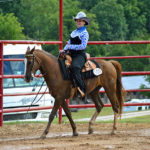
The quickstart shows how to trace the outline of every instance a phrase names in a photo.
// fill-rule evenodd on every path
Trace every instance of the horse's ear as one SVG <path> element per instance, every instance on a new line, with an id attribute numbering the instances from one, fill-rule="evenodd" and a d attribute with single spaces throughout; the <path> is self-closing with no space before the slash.
<path id="1" fill-rule="evenodd" d="M 33 54 L 34 50 L 35 50 L 35 46 L 34 46 L 30 53 Z"/>
<path id="2" fill-rule="evenodd" d="M 27 54 L 31 53 L 30 52 L 30 47 L 28 46 L 26 53 Z"/>

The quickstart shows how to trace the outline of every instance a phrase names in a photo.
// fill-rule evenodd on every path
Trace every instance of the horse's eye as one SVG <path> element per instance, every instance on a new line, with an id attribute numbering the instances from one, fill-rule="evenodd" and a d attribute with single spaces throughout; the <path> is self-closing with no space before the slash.
<path id="1" fill-rule="evenodd" d="M 31 65 L 32 63 L 32 61 L 28 61 L 28 64 Z"/>

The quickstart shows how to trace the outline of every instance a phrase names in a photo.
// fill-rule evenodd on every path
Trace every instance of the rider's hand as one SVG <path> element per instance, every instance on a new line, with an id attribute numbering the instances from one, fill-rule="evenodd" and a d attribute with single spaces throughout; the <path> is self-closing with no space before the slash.
<path id="1" fill-rule="evenodd" d="M 64 53 L 66 51 L 62 50 L 59 50 L 59 53 Z"/>

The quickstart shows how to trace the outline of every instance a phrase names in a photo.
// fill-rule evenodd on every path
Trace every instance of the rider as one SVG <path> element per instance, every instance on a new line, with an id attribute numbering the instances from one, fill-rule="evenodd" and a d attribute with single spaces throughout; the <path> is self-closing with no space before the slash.
<path id="1" fill-rule="evenodd" d="M 81 74 L 81 70 L 84 65 L 86 61 L 86 57 L 85 50 L 88 42 L 89 36 L 89 35 L 86 29 L 86 25 L 89 25 L 90 23 L 90 19 L 85 16 L 87 15 L 83 12 L 79 12 L 76 16 L 77 17 L 73 17 L 74 20 L 76 24 L 77 28 L 77 29 L 73 31 L 70 35 L 70 39 L 64 48 L 64 51 L 67 52 L 69 51 L 69 53 L 72 58 L 72 65 L 70 69 L 72 75 L 75 82 L 80 89 L 84 94 L 85 96 L 85 85 L 82 78 Z M 82 96 L 83 98 L 83 95 Z"/>

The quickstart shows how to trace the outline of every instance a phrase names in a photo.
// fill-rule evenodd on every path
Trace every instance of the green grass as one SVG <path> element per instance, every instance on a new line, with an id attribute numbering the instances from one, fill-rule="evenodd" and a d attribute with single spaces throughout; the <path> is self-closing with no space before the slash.
<path id="1" fill-rule="evenodd" d="M 90 118 L 91 118 L 95 111 L 95 108 L 87 108 L 85 109 L 78 109 L 78 112 L 73 112 L 71 113 L 74 120 L 75 119 Z M 112 115 L 113 113 L 112 108 L 110 107 L 104 107 L 101 112 L 100 115 L 101 116 L 108 115 Z M 3 124 L 14 124 L 29 123 L 34 123 L 32 122 L 36 123 L 40 123 L 42 122 L 43 124 L 43 121 L 24 121 L 26 122 L 22 121 L 15 121 L 13 122 L 6 122 Z M 68 123 L 69 121 L 67 117 L 65 116 L 62 117 L 62 122 L 64 123 Z M 58 116 L 57 118 L 55 117 L 53 121 L 53 123 L 58 123 Z"/>
<path id="2" fill-rule="evenodd" d="M 150 123 L 150 117 L 148 114 L 147 116 L 133 117 L 134 118 L 121 119 L 122 120 L 118 119 L 119 124 L 120 123 Z M 95 121 L 99 123 L 101 122 L 102 123 L 113 123 L 113 120 L 108 120 L 110 121 Z"/>
<path id="3" fill-rule="evenodd" d="M 4 122 L 4 124 L 10 125 L 19 124 L 25 123 L 23 124 L 28 123 L 36 123 L 34 124 L 39 123 L 48 123 L 45 121 L 46 122 L 40 121 L 14 121 L 10 122 Z M 57 121 L 57 123 L 58 123 L 58 122 Z"/>
<path id="4" fill-rule="evenodd" d="M 91 109 L 82 109 L 77 111 L 79 112 L 72 112 L 72 115 L 73 119 L 89 118 L 91 118 L 95 111 L 95 109 L 93 108 Z M 119 124 L 120 123 L 149 123 L 150 121 L 150 116 L 148 115 L 147 116 L 133 117 L 135 118 L 120 119 L 122 120 L 118 119 Z M 113 115 L 113 112 L 111 107 L 104 107 L 101 112 L 99 116 Z M 69 122 L 66 116 L 62 118 L 62 122 L 64 123 Z M 114 121 L 112 120 L 108 121 L 96 121 L 98 122 L 107 123 L 111 123 Z M 86 121 L 82 122 L 82 121 L 78 123 L 86 123 L 89 121 L 84 122 Z M 122 112 L 125 113 L 130 113 L 128 112 Z M 57 121 L 55 122 L 58 122 L 58 118 Z"/>
<path id="5" fill-rule="evenodd" d="M 120 123 L 150 123 L 150 116 L 148 115 L 144 116 L 143 116 L 131 118 L 119 120 Z"/>
<path id="6" fill-rule="evenodd" d="M 78 112 L 72 112 L 72 115 L 73 119 L 91 118 L 95 111 L 95 108 L 88 108 L 86 109 L 78 109 Z M 147 115 L 147 116 L 136 117 L 132 118 L 122 119 L 118 121 L 121 123 L 150 123 L 150 116 Z M 99 116 L 113 115 L 113 112 L 111 107 L 104 107 L 101 112 Z M 22 122 L 25 123 L 43 123 L 43 121 L 38 121 L 30 122 L 32 121 L 25 122 L 21 121 L 18 121 L 14 122 L 8 122 L 4 124 L 21 124 Z M 62 119 L 62 123 L 69 123 L 69 121 L 67 117 L 65 116 L 63 116 Z M 107 123 L 111 123 L 114 121 L 112 120 L 110 121 L 96 121 L 98 122 Z M 54 119 L 52 123 L 58 123 L 58 117 Z M 88 121 L 86 122 L 79 122 L 82 123 L 87 123 Z M 130 113 L 128 112 L 123 112 L 126 113 Z M 45 123 L 47 123 L 46 121 Z M 77 121 L 76 123 L 78 123 Z"/>
<path id="7" fill-rule="evenodd" d="M 79 109 L 78 112 L 72 112 L 72 116 L 74 119 L 87 118 L 92 117 L 93 113 L 94 115 L 95 109 L 96 108 L 90 108 L 92 109 L 88 108 L 86 109 Z M 110 107 L 106 108 L 107 107 L 104 108 L 103 108 L 100 114 L 100 116 L 112 115 L 113 113 L 112 108 L 108 108 Z"/>

